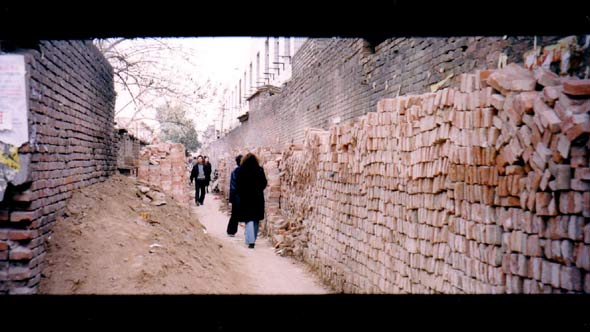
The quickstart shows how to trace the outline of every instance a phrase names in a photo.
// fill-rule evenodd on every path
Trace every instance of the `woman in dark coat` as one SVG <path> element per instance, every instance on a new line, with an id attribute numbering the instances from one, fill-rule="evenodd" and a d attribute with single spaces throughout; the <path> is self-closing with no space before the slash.
<path id="1" fill-rule="evenodd" d="M 230 219 L 226 231 L 229 236 L 233 237 L 237 233 L 238 227 L 238 210 L 236 189 L 236 185 L 237 173 L 238 173 L 242 157 L 242 155 L 238 155 L 235 159 L 237 166 L 232 172 L 231 175 L 230 180 L 229 201 L 232 205 Z"/>
<path id="2" fill-rule="evenodd" d="M 257 237 L 259 221 L 264 219 L 265 206 L 263 190 L 267 187 L 267 180 L 263 169 L 260 165 L 255 155 L 248 153 L 242 159 L 236 178 L 236 192 L 237 202 L 239 207 L 237 220 L 246 223 L 245 230 L 245 241 L 249 248 L 253 248 Z"/>

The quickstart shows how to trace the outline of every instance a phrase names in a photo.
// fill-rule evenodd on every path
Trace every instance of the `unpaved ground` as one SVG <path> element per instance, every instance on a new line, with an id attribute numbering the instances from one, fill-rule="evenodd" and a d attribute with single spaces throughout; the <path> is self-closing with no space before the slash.
<path id="1" fill-rule="evenodd" d="M 319 294 L 328 292 L 301 263 L 275 254 L 266 239 L 259 238 L 255 250 L 249 249 L 244 245 L 242 226 L 234 239 L 225 235 L 228 216 L 219 210 L 220 205 L 213 195 L 208 194 L 204 206 L 192 206 L 188 209 L 179 207 L 170 197 L 165 196 L 166 205 L 154 206 L 142 199 L 135 179 L 117 175 L 104 182 L 85 188 L 74 194 L 68 205 L 65 218 L 55 223 L 52 236 L 48 243 L 48 249 L 39 289 L 39 294 Z"/>
<path id="2" fill-rule="evenodd" d="M 248 289 L 248 293 L 253 294 L 326 294 L 331 292 L 328 288 L 321 284 L 317 277 L 302 263 L 289 257 L 277 256 L 267 238 L 257 238 L 255 249 L 249 249 L 244 241 L 244 231 L 243 224 L 241 224 L 235 237 L 227 237 L 226 229 L 229 218 L 228 212 L 222 212 L 220 208 L 222 204 L 220 200 L 222 197 L 210 194 L 206 194 L 205 205 L 197 207 L 193 205 L 193 209 L 198 216 L 200 221 L 207 229 L 210 235 L 237 252 L 239 263 L 233 267 L 238 274 L 246 274 L 255 280 L 255 284 Z"/>
<path id="3" fill-rule="evenodd" d="M 170 197 L 166 197 L 167 205 L 153 206 L 145 202 L 137 195 L 138 191 L 135 179 L 117 175 L 102 183 L 85 188 L 73 196 L 66 210 L 69 216 L 57 222 L 53 230 L 46 258 L 46 267 L 42 273 L 39 293 L 46 294 L 145 294 L 214 293 L 239 294 L 247 291 L 249 277 L 234 272 L 231 267 L 236 265 L 234 252 L 206 234 L 203 227 L 189 211 L 178 206 Z"/>

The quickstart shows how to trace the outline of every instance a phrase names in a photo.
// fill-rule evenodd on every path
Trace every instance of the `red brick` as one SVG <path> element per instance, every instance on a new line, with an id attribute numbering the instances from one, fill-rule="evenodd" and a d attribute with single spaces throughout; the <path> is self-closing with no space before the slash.
<path id="1" fill-rule="evenodd" d="M 526 92 L 521 92 L 515 100 L 518 104 L 518 106 L 516 107 L 522 108 L 521 112 L 528 113 L 532 113 L 529 111 L 532 111 L 534 106 L 534 102 L 538 97 L 540 100 L 540 93 L 535 91 L 530 91 Z"/>
<path id="2" fill-rule="evenodd" d="M 576 169 L 575 167 L 574 176 L 575 178 L 581 180 L 590 180 L 590 168 L 588 167 L 577 167 Z"/>
<path id="3" fill-rule="evenodd" d="M 35 236 L 35 232 L 31 230 L 10 230 L 9 233 L 9 239 L 12 240 L 26 240 L 33 239 Z"/>
<path id="4" fill-rule="evenodd" d="M 500 200 L 500 204 L 501 206 L 512 207 L 520 207 L 520 199 L 519 197 L 509 196 L 507 197 L 502 197 Z"/>
<path id="5" fill-rule="evenodd" d="M 576 138 L 585 133 L 590 133 L 590 114 L 574 114 L 563 121 L 562 126 L 562 130 L 566 135 L 566 136 L 570 141 L 574 141 Z"/>
<path id="6" fill-rule="evenodd" d="M 560 134 L 556 136 L 558 137 L 557 141 L 557 146 L 556 150 L 562 157 L 567 159 L 568 157 L 571 143 L 569 139 L 564 135 Z"/>
<path id="7" fill-rule="evenodd" d="M 561 216 L 557 217 L 547 219 L 546 228 L 544 234 L 546 239 L 557 240 L 564 239 L 568 238 L 568 228 L 569 224 L 570 216 Z"/>
<path id="8" fill-rule="evenodd" d="M 533 171 L 529 171 L 527 176 L 529 180 L 529 184 L 530 186 L 529 190 L 535 193 L 538 189 L 543 176 L 543 173 Z"/>
<path id="9" fill-rule="evenodd" d="M 536 67 L 533 72 L 534 77 L 537 81 L 537 83 L 545 87 L 550 86 L 556 86 L 561 84 L 561 82 L 559 76 L 551 71 L 542 67 Z"/>
<path id="10" fill-rule="evenodd" d="M 490 75 L 495 71 L 493 70 L 480 70 L 479 73 L 479 79 L 481 83 L 485 83 Z"/>
<path id="11" fill-rule="evenodd" d="M 543 98 L 547 101 L 551 102 L 551 103 L 558 99 L 562 91 L 562 87 L 560 86 L 548 86 L 543 89 Z"/>
<path id="12" fill-rule="evenodd" d="M 564 81 L 563 85 L 563 89 L 564 93 L 571 95 L 582 96 L 590 95 L 590 79 L 586 79 L 582 80 L 568 80 Z"/>
<path id="13" fill-rule="evenodd" d="M 542 252 L 539 240 L 539 237 L 536 235 L 532 235 L 527 237 L 526 249 L 525 254 L 528 256 L 537 256 L 535 257 L 541 256 Z"/>
<path id="14" fill-rule="evenodd" d="M 488 78 L 486 82 L 491 86 L 502 93 L 503 95 L 507 95 L 511 91 L 531 91 L 535 89 L 536 83 L 533 73 L 519 65 L 512 63 L 501 69 L 494 71 Z"/>
<path id="15" fill-rule="evenodd" d="M 577 267 L 585 269 L 586 271 L 590 271 L 590 246 L 579 243 L 576 247 L 574 253 L 575 260 L 575 264 Z"/>
<path id="16" fill-rule="evenodd" d="M 499 94 L 493 94 L 490 99 L 491 105 L 498 110 L 501 111 L 503 110 L 504 103 L 505 101 L 505 97 Z M 500 119 L 497 117 L 495 117 L 494 120 L 497 118 Z"/>
<path id="17" fill-rule="evenodd" d="M 539 189 L 540 187 L 541 191 L 545 191 L 548 185 L 549 181 L 549 180 L 551 177 L 551 172 L 547 169 L 546 169 L 543 174 L 543 175 L 539 184 Z"/>
<path id="18" fill-rule="evenodd" d="M 540 113 L 541 118 L 542 122 L 550 131 L 550 132 L 555 133 L 559 132 L 561 127 L 561 121 L 555 113 L 551 108 L 547 107 L 544 111 Z"/>
<path id="19" fill-rule="evenodd" d="M 572 216 L 569 218 L 568 229 L 568 237 L 573 240 L 576 241 L 582 241 L 584 238 L 584 218 L 582 217 L 576 216 Z"/>
<path id="20" fill-rule="evenodd" d="M 551 282 L 551 273 L 553 269 L 553 265 L 556 264 L 545 260 L 543 260 L 541 264 L 541 279 L 542 283 L 546 284 L 550 284 Z"/>
<path id="21" fill-rule="evenodd" d="M 28 260 L 32 259 L 33 255 L 32 251 L 30 249 L 22 247 L 16 247 L 18 248 L 11 249 L 9 255 L 10 260 Z"/>
<path id="22" fill-rule="evenodd" d="M 560 276 L 561 288 L 568 290 L 582 291 L 582 276 L 581 272 L 578 268 L 574 267 L 565 266 L 561 266 Z"/>
<path id="23" fill-rule="evenodd" d="M 36 217 L 36 211 L 13 211 L 10 215 L 10 221 L 13 222 L 25 222 L 34 220 Z"/>
<path id="24" fill-rule="evenodd" d="M 546 167 L 546 163 L 551 159 L 552 155 L 552 151 L 545 146 L 542 141 L 535 145 L 535 153 L 532 155 L 530 163 L 533 168 L 538 171 L 543 171 Z"/>
<path id="25" fill-rule="evenodd" d="M 570 165 L 566 164 L 555 164 L 552 162 L 550 162 L 549 170 L 555 179 L 557 190 L 564 190 L 569 189 L 570 185 L 571 175 L 571 169 Z"/>
<path id="26" fill-rule="evenodd" d="M 590 218 L 590 192 L 584 192 L 583 195 L 583 206 L 582 215 L 587 218 Z"/>
<path id="27" fill-rule="evenodd" d="M 3 241 L 1 242 L 0 243 L 0 251 L 3 251 L 8 249 L 9 248 L 8 243 L 7 243 Z"/>
<path id="28" fill-rule="evenodd" d="M 535 207 L 538 215 L 545 216 L 557 216 L 557 211 L 554 196 L 549 193 L 541 192 L 537 192 L 536 195 Z"/>
<path id="29" fill-rule="evenodd" d="M 573 178 L 575 179 L 571 179 L 570 186 L 572 190 L 579 191 L 583 192 L 590 191 L 590 181 L 586 181 L 577 179 Z"/>
<path id="30" fill-rule="evenodd" d="M 528 262 L 529 264 L 527 265 L 529 265 L 527 269 L 529 278 L 537 280 L 541 280 L 541 271 L 542 259 L 539 257 L 531 257 Z"/>
<path id="31" fill-rule="evenodd" d="M 10 280 L 24 280 L 30 278 L 32 275 L 32 270 L 27 267 L 10 267 L 9 269 L 8 276 Z"/>

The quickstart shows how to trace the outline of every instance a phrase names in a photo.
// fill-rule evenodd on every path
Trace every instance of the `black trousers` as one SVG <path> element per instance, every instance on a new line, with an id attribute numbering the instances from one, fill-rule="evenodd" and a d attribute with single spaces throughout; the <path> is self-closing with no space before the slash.
<path id="1" fill-rule="evenodd" d="M 201 205 L 204 203 L 205 195 L 206 180 L 198 180 L 198 178 L 195 182 L 195 201 L 201 204 Z"/>
<path id="2" fill-rule="evenodd" d="M 227 227 L 227 231 L 226 229 L 227 234 L 234 235 L 237 233 L 238 229 L 238 221 L 236 217 L 237 215 L 236 211 L 235 204 L 232 204 L 232 209 L 230 218 Z"/>

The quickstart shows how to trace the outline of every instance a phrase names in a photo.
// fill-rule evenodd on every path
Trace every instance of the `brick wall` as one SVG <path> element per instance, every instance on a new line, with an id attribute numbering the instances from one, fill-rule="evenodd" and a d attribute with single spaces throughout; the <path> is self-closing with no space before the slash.
<path id="1" fill-rule="evenodd" d="M 113 132 L 115 95 L 112 68 L 91 42 L 79 41 L 41 41 L 37 50 L 20 50 L 15 52 L 25 55 L 27 69 L 29 108 L 29 142 L 18 149 L 22 168 L 28 169 L 26 179 L 16 186 L 8 184 L 4 199 L 0 204 L 0 293 L 35 293 L 40 279 L 45 253 L 45 242 L 51 234 L 52 227 L 61 214 L 68 198 L 72 196 L 72 191 L 106 179 L 116 170 L 116 155 Z"/>
<path id="2" fill-rule="evenodd" d="M 588 90 L 583 97 L 555 79 L 547 87 L 536 90 L 532 72 L 517 79 L 526 79 L 529 92 L 504 91 L 502 96 L 483 83 L 474 89 L 469 83 L 432 94 L 426 94 L 383 100 L 375 113 L 371 112 L 355 121 L 332 128 L 317 143 L 321 153 L 318 158 L 304 167 L 318 166 L 317 179 L 306 191 L 312 197 L 306 206 L 296 205 L 293 210 L 307 210 L 309 242 L 304 252 L 305 260 L 317 268 L 321 276 L 341 291 L 358 293 L 590 293 L 590 219 L 588 163 L 590 124 Z M 473 79 L 463 75 L 463 81 L 478 82 L 483 75 L 476 74 Z M 307 147 L 302 154 L 313 154 L 313 150 Z"/>
<path id="3" fill-rule="evenodd" d="M 257 146 L 277 146 L 284 152 L 279 166 L 281 177 L 280 215 L 271 218 L 276 225 L 292 224 L 303 246 L 294 249 L 337 289 L 347 292 L 438 293 L 553 293 L 589 291 L 588 210 L 586 169 L 588 162 L 587 100 L 560 96 L 562 104 L 586 115 L 559 114 L 564 126 L 559 128 L 547 110 L 537 111 L 528 102 L 533 94 L 509 98 L 512 106 L 503 108 L 498 94 L 491 103 L 491 88 L 480 82 L 480 75 L 461 75 L 481 68 L 495 68 L 501 51 L 506 54 L 508 62 L 522 62 L 522 54 L 533 47 L 533 38 L 398 38 L 384 41 L 372 51 L 362 40 L 309 40 L 295 58 L 293 77 L 278 95 L 260 95 L 251 102 L 250 119 L 228 135 L 210 145 L 209 155 L 229 159 L 238 151 L 252 150 Z M 454 86 L 455 98 L 443 99 L 441 93 L 406 96 L 425 92 L 430 85 L 443 79 L 451 72 L 456 75 L 444 86 Z M 398 95 L 403 97 L 388 101 L 388 110 L 372 113 L 381 99 Z M 580 138 L 568 145 L 561 136 L 585 131 Z M 527 125 L 515 120 L 514 107 L 526 113 Z M 330 128 L 330 132 L 310 131 L 307 138 L 304 134 L 309 127 Z M 557 152 L 560 139 L 563 154 L 575 153 L 573 162 Z M 538 46 L 553 43 L 557 38 L 538 38 Z M 551 122 L 555 124 L 543 135 L 535 134 L 533 127 L 547 129 Z M 253 120 L 257 114 L 271 116 L 264 124 Z M 521 131 L 517 144 L 516 133 L 498 137 L 498 128 L 502 132 Z M 438 99 L 439 118 L 430 116 L 438 108 L 428 107 Z M 550 107 L 554 107 L 556 96 L 541 100 Z M 402 115 L 397 102 L 413 110 Z M 329 127 L 333 117 L 340 117 L 341 125 Z M 558 182 L 563 183 L 572 178 L 568 188 L 557 189 Z M 545 160 L 546 170 L 538 170 L 539 159 Z M 536 85 L 535 99 L 544 94 Z M 543 142 L 542 147 L 532 146 L 531 141 Z M 545 176 L 542 188 L 538 187 L 541 174 Z M 586 48 L 583 58 L 587 66 L 588 52 Z"/>
<path id="4" fill-rule="evenodd" d="M 444 79 L 451 73 L 455 74 L 445 86 L 457 82 L 459 74 L 470 72 L 476 69 L 496 68 L 499 56 L 502 52 L 507 55 L 508 62 L 521 62 L 524 52 L 533 48 L 534 37 L 448 37 L 444 38 L 397 38 L 387 39 L 377 45 L 371 45 L 363 39 L 320 38 L 307 40 L 293 58 L 293 76 L 282 88 L 281 93 L 270 96 L 266 93 L 261 93 L 250 101 L 249 119 L 219 141 L 212 143 L 214 149 L 225 150 L 224 146 L 269 146 L 278 147 L 286 143 L 302 143 L 305 128 L 313 127 L 326 129 L 336 117 L 343 121 L 365 114 L 374 109 L 379 99 L 401 95 L 426 92 L 429 86 Z M 537 37 L 537 45 L 547 45 L 556 41 L 558 37 Z"/>

